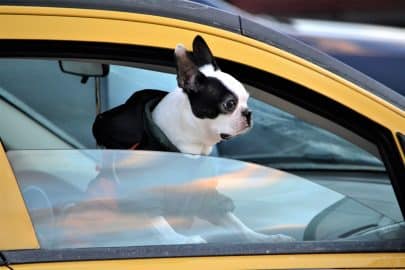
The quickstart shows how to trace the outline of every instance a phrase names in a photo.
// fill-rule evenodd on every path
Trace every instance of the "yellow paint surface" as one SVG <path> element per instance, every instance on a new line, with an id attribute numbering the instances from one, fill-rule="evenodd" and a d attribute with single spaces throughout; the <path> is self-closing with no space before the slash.
<path id="1" fill-rule="evenodd" d="M 0 250 L 8 250 L 30 248 L 38 248 L 39 246 L 26 208 L 16 181 L 2 146 L 0 146 L 0 179 L 1 183 L 0 194 L 1 201 L 0 206 Z"/>
<path id="2" fill-rule="evenodd" d="M 91 269 L 106 270 L 113 269 L 117 270 L 130 269 L 144 270 L 163 269 L 189 270 L 192 269 L 219 269 L 223 270 L 228 269 L 308 269 L 306 268 L 337 269 L 341 268 L 348 269 L 368 268 L 373 269 L 379 268 L 402 269 L 405 265 L 405 254 L 398 254 L 381 253 L 377 254 L 338 254 L 304 255 L 277 255 L 255 256 L 204 257 L 163 259 L 147 259 L 129 260 L 101 261 L 70 263 L 53 263 L 18 265 L 12 267 L 16 270 L 66 270 L 70 269 L 83 270 Z"/>

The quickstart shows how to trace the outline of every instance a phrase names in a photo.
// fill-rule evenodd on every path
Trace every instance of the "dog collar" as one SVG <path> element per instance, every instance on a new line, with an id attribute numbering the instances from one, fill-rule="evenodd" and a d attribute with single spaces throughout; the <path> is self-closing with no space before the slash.
<path id="1" fill-rule="evenodd" d="M 151 136 L 162 148 L 162 150 L 174 152 L 180 152 L 176 146 L 171 142 L 163 132 L 156 124 L 153 120 L 152 116 L 152 112 L 155 107 L 161 100 L 161 98 L 155 98 L 145 103 L 144 119 L 145 131 L 147 132 L 148 136 Z"/>

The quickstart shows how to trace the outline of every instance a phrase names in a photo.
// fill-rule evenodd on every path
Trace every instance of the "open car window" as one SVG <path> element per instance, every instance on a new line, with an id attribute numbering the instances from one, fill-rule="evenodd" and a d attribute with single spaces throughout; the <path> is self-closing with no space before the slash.
<path id="1" fill-rule="evenodd" d="M 249 106 L 254 112 L 254 125 L 248 136 L 240 136 L 228 141 L 222 142 L 219 144 L 218 148 L 221 155 L 231 158 L 248 161 L 279 168 L 290 170 L 360 170 L 385 171 L 384 165 L 380 159 L 364 149 L 338 135 L 316 125 L 303 120 L 299 117 L 287 112 L 256 98 L 250 98 L 249 102 Z"/>
<path id="2" fill-rule="evenodd" d="M 224 212 L 234 213 L 252 231 L 268 236 L 263 242 L 273 243 L 277 235 L 284 234 L 298 241 L 350 240 L 365 241 L 404 239 L 403 218 L 385 167 L 381 160 L 376 146 L 338 128 L 329 120 L 322 120 L 300 111 L 295 111 L 267 97 L 267 89 L 246 85 L 251 94 L 249 104 L 253 114 L 254 127 L 249 133 L 217 145 L 209 158 L 176 153 L 99 150 L 91 132 L 93 122 L 98 111 L 104 111 L 123 103 L 135 91 L 150 89 L 172 91 L 177 86 L 174 68 L 133 63 L 131 67 L 107 62 L 110 71 L 106 76 L 88 79 L 62 72 L 56 60 L 20 59 L 0 59 L 0 108 L 4 113 L 0 115 L 0 134 L 32 220 L 41 248 L 52 249 L 79 247 L 101 247 L 219 243 L 226 244 L 253 242 L 230 228 L 218 227 L 218 221 Z M 162 223 L 166 222 L 173 231 L 161 230 Z"/>
<path id="3" fill-rule="evenodd" d="M 147 89 L 157 89 L 171 92 L 177 87 L 175 70 L 166 68 L 156 67 L 143 68 L 139 65 L 132 67 L 110 64 L 108 76 L 97 78 L 91 78 L 85 82 L 81 82 L 81 77 L 62 72 L 57 61 L 41 60 L 1 59 L 0 64 L 0 96 L 4 109 L 11 112 L 0 116 L 0 120 L 4 128 L 0 135 L 8 149 L 27 149 L 68 148 L 95 148 L 96 144 L 91 131 L 93 122 L 97 113 L 95 80 L 99 80 L 100 102 L 100 112 L 110 109 L 123 103 L 136 91 Z M 345 139 L 329 131 L 307 122 L 252 95 L 248 103 L 254 114 L 254 127 L 248 134 L 220 144 L 215 151 L 216 155 L 284 168 L 297 169 L 303 168 L 326 169 L 347 168 L 385 171 L 384 165 L 378 158 L 378 151 L 371 154 Z M 41 140 L 44 136 L 28 137 L 18 131 L 24 127 L 16 125 L 22 117 L 26 122 L 33 121 L 32 133 L 44 128 L 55 137 Z M 55 140 L 62 140 L 59 146 L 55 145 Z M 13 134 L 22 134 L 17 137 Z"/>

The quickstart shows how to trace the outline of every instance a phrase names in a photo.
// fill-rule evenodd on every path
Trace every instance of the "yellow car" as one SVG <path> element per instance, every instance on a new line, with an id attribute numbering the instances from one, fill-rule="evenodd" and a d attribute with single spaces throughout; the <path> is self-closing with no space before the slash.
<path id="1" fill-rule="evenodd" d="M 239 16 L 186 1 L 98 1 L 72 0 L 44 1 L 0 1 L 0 199 L 0 269 L 211 269 L 405 269 L 405 112 L 405 98 L 357 71 L 297 41 Z M 92 133 L 92 125 L 96 115 L 124 103 L 132 93 L 144 89 L 171 91 L 177 87 L 173 50 L 179 42 L 188 48 L 197 34 L 205 39 L 222 69 L 242 82 L 250 94 L 249 104 L 254 116 L 254 126 L 249 133 L 218 144 L 210 156 L 197 156 L 178 153 L 131 150 L 106 150 L 98 147 Z M 212 193 L 223 194 L 239 221 L 262 238 L 250 238 L 228 226 L 218 226 L 212 219 L 223 205 Z M 98 187 L 104 192 L 102 196 L 93 196 L 88 192 L 100 172 L 108 169 L 110 177 Z"/>

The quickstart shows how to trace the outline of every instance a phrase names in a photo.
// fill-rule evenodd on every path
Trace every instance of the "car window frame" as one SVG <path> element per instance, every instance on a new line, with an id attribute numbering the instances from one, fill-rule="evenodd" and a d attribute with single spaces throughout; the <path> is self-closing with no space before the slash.
<path id="1" fill-rule="evenodd" d="M 403 252 L 405 248 L 405 241 L 372 241 L 360 244 L 359 242 L 343 241 L 338 244 L 334 241 L 269 244 L 246 244 L 234 246 L 224 245 L 197 245 L 134 247 L 104 248 L 89 248 L 73 250 L 34 250 L 8 251 L 2 252 L 8 261 L 14 263 L 41 262 L 104 259 L 147 258 L 204 256 L 216 256 L 243 255 L 248 255 L 281 254 L 343 253 L 352 252 Z M 312 90 L 288 80 L 258 69 L 224 59 L 218 59 L 219 64 L 223 70 L 232 74 L 243 82 L 254 86 L 313 113 L 317 114 L 352 131 L 362 137 L 374 143 L 378 148 L 391 180 L 399 204 L 404 216 L 405 200 L 404 196 L 405 184 L 399 180 L 404 169 L 399 151 L 391 132 L 386 128 L 370 120 L 366 117 Z M 0 57 L 14 57 L 69 59 L 89 59 L 97 61 L 107 60 L 125 63 L 133 62 L 174 67 L 172 50 L 162 48 L 117 44 L 94 42 L 62 41 L 8 40 L 0 43 Z M 360 121 L 366 125 L 359 127 L 354 124 Z M 285 91 L 286 87 L 292 91 Z"/>

